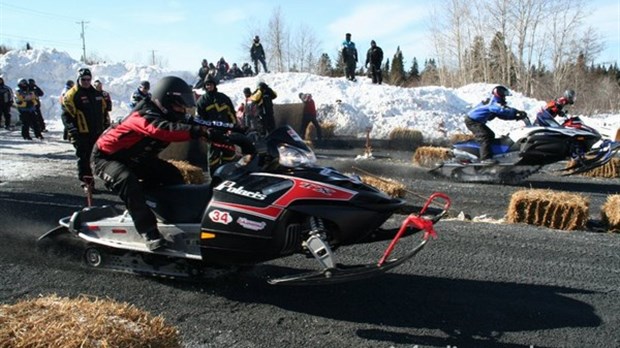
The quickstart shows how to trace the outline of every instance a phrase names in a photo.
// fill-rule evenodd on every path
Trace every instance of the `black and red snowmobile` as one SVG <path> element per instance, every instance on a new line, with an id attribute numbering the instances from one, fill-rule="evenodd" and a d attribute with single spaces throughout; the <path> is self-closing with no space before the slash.
<path id="1" fill-rule="evenodd" d="M 147 202 L 158 218 L 158 228 L 167 241 L 167 248 L 150 252 L 135 228 L 130 215 L 111 206 L 88 207 L 60 220 L 58 227 L 41 236 L 39 240 L 52 239 L 60 235 L 70 234 L 85 244 L 84 261 L 92 267 L 168 277 L 198 277 L 211 268 L 241 265 L 252 265 L 296 254 L 306 255 L 318 263 L 318 270 L 298 272 L 267 280 L 273 284 L 292 284 L 333 283 L 372 277 L 399 266 L 417 254 L 434 234 L 434 226 L 446 213 L 450 205 L 450 198 L 441 193 L 432 194 L 421 207 L 414 207 L 402 199 L 392 197 L 352 176 L 343 174 L 332 168 L 316 166 L 316 156 L 292 128 L 285 126 L 277 129 L 267 136 L 249 161 L 225 164 L 218 169 L 209 184 L 165 187 L 147 193 Z M 338 263 L 335 251 L 343 246 L 389 240 L 387 248 L 375 262 L 359 265 L 342 265 Z M 397 258 L 392 258 L 392 252 L 401 238 L 418 233 L 421 239 Z M 392 215 L 403 212 L 406 217 L 399 226 L 388 228 L 381 227 Z"/>

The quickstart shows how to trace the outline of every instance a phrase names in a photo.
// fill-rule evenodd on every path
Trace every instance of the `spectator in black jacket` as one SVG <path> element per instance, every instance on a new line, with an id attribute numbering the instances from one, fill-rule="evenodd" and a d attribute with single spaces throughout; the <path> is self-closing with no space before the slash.
<path id="1" fill-rule="evenodd" d="M 130 107 L 135 108 L 139 102 L 140 102 L 145 99 L 150 99 L 151 95 L 150 91 L 149 93 L 150 87 L 150 82 L 148 81 L 141 81 L 140 84 L 134 93 L 132 94 L 131 99 Z"/>
<path id="2" fill-rule="evenodd" d="M 373 39 L 370 44 L 372 45 L 367 52 L 367 56 L 365 64 L 365 67 L 369 69 L 373 84 L 382 84 L 382 75 L 381 66 L 383 58 L 383 52 L 381 48 L 377 46 L 375 41 Z"/>
<path id="3" fill-rule="evenodd" d="M 9 86 L 5 84 L 4 79 L 1 75 L 0 78 L 0 122 L 3 115 L 5 120 L 4 127 L 7 131 L 11 129 L 11 115 L 10 110 L 13 103 L 13 91 Z"/>
<path id="4" fill-rule="evenodd" d="M 36 83 L 35 79 L 30 78 L 28 81 L 29 88 L 35 95 L 37 100 L 35 113 L 35 117 L 34 122 L 38 125 L 40 132 L 47 132 L 46 126 L 41 110 L 41 102 L 40 100 L 43 95 L 44 97 L 44 92 Z"/>
<path id="5" fill-rule="evenodd" d="M 259 67 L 258 63 L 261 63 L 266 73 L 270 73 L 269 72 L 266 66 L 265 53 L 262 45 L 260 42 L 259 36 L 255 36 L 250 51 L 251 58 L 254 63 L 254 70 L 257 75 L 259 72 Z"/>

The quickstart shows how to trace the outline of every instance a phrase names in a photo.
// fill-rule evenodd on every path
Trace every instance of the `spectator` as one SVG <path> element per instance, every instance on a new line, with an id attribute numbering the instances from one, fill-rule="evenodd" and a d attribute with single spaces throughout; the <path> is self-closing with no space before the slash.
<path id="1" fill-rule="evenodd" d="M 217 83 L 214 79 L 207 78 L 204 85 L 206 92 L 196 101 L 197 113 L 200 118 L 209 121 L 217 121 L 229 124 L 232 126 L 237 124 L 237 120 L 234 107 L 229 97 L 217 90 Z M 234 145 L 213 141 L 210 143 L 209 158 L 209 168 L 212 174 L 217 167 L 223 164 L 235 160 L 236 152 Z"/>
<path id="2" fill-rule="evenodd" d="M 322 140 L 322 130 L 320 125 L 317 119 L 317 113 L 314 100 L 312 99 L 312 95 L 310 94 L 299 93 L 299 97 L 304 104 L 302 122 L 299 135 L 305 140 L 307 140 L 305 136 L 307 127 L 311 123 L 313 124 L 316 130 L 317 140 L 320 141 Z"/>
<path id="3" fill-rule="evenodd" d="M 91 83 L 92 77 L 91 71 L 87 68 L 81 68 L 78 72 L 77 84 L 65 93 L 63 105 L 62 121 L 66 129 L 70 140 L 76 150 L 78 173 L 78 178 L 82 183 L 82 187 L 87 187 L 94 188 L 94 183 L 92 170 L 90 164 L 90 159 L 94 144 L 105 129 L 105 118 L 106 102 L 101 92 L 95 89 Z"/>
<path id="4" fill-rule="evenodd" d="M 103 90 L 103 85 L 99 79 L 95 80 L 93 84 L 94 88 L 102 94 L 104 99 L 106 103 L 106 107 L 104 117 L 104 128 L 108 128 L 111 124 L 110 113 L 112 110 L 112 102 L 110 94 L 107 91 Z"/>
<path id="5" fill-rule="evenodd" d="M 261 63 L 265 72 L 269 74 L 269 72 L 266 66 L 265 53 L 262 44 L 260 43 L 260 39 L 258 35 L 254 39 L 250 51 L 251 59 L 254 63 L 254 70 L 257 75 L 259 72 L 259 67 L 258 63 Z"/>
<path id="6" fill-rule="evenodd" d="M 470 111 L 465 118 L 465 126 L 473 133 L 480 145 L 480 160 L 481 164 L 492 165 L 498 163 L 497 160 L 493 159 L 491 146 L 495 136 L 494 132 L 485 123 L 497 117 L 506 120 L 519 120 L 528 116 L 525 112 L 507 106 L 506 97 L 511 95 L 510 91 L 505 86 L 496 86 L 492 92 L 492 97 L 481 102 Z"/>
<path id="7" fill-rule="evenodd" d="M 259 82 L 256 89 L 251 97 L 252 102 L 257 106 L 257 112 L 262 123 L 262 135 L 266 135 L 275 129 L 275 120 L 274 115 L 273 100 L 277 98 L 277 94 L 264 82 Z"/>
<path id="8" fill-rule="evenodd" d="M 19 117 L 22 124 L 21 129 L 21 134 L 24 140 L 33 140 L 30 136 L 30 129 L 33 129 L 36 138 L 43 140 L 40 130 L 36 121 L 36 108 L 37 98 L 34 92 L 30 90 L 27 80 L 22 78 L 18 82 L 17 88 L 15 92 L 15 103 L 19 113 Z"/>
<path id="9" fill-rule="evenodd" d="M 122 122 L 107 129 L 96 142 L 92 156 L 92 162 L 96 175 L 104 180 L 108 188 L 117 193 L 126 206 L 138 233 L 145 239 L 145 243 L 149 250 L 165 248 L 165 242 L 157 226 L 156 217 L 147 204 L 143 189 L 184 183 L 183 177 L 177 168 L 167 161 L 159 158 L 158 154 L 172 142 L 181 142 L 202 137 L 207 138 L 209 133 L 206 127 L 186 124 L 186 109 L 195 106 L 194 95 L 190 86 L 183 80 L 177 77 L 168 76 L 159 80 L 154 88 L 152 97 L 141 102 Z"/>
<path id="10" fill-rule="evenodd" d="M 72 80 L 67 80 L 59 98 L 59 102 L 61 109 L 61 115 L 63 111 L 64 113 L 64 97 L 68 90 L 70 90 L 74 85 L 74 81 Z M 63 140 L 67 140 L 69 139 L 67 129 L 65 126 L 63 133 Z"/>
<path id="11" fill-rule="evenodd" d="M 369 69 L 373 84 L 382 84 L 382 75 L 381 66 L 383 58 L 383 52 L 381 48 L 377 46 L 375 41 L 371 40 L 371 46 L 367 52 L 365 67 Z"/>
<path id="12" fill-rule="evenodd" d="M 233 64 L 227 73 L 230 79 L 234 78 L 243 77 L 244 75 L 242 71 L 237 65 L 238 64 L 234 63 Z"/>
<path id="13" fill-rule="evenodd" d="M 341 51 L 343 62 L 345 66 L 344 68 L 345 76 L 348 80 L 352 81 L 356 81 L 355 76 L 355 72 L 356 64 L 358 61 L 358 54 L 354 42 L 351 41 L 351 34 L 346 32 L 345 39 L 342 43 L 341 47 Z"/>
<path id="14" fill-rule="evenodd" d="M 35 121 L 38 127 L 41 132 L 47 132 L 46 126 L 41 110 L 41 103 L 40 98 L 44 95 L 44 91 L 37 85 L 35 80 L 31 78 L 32 79 L 28 79 L 29 89 L 35 94 L 37 101 L 36 105 L 35 118 L 34 123 Z"/>
<path id="15" fill-rule="evenodd" d="M 563 110 L 566 105 L 573 105 L 576 99 L 575 91 L 571 89 L 567 89 L 564 93 L 562 97 L 549 101 L 546 106 L 542 108 L 540 112 L 538 112 L 536 117 L 535 124 L 538 125 L 548 127 L 553 123 L 553 119 L 558 116 L 565 117 L 566 115 L 565 111 Z"/>
<path id="16" fill-rule="evenodd" d="M 243 88 L 244 100 L 237 109 L 237 116 L 241 121 L 240 123 L 249 131 L 255 130 L 260 132 L 258 127 L 259 127 L 258 117 L 256 107 L 251 98 L 252 94 L 250 87 Z"/>
<path id="17" fill-rule="evenodd" d="M 140 84 L 134 93 L 132 94 L 131 99 L 130 107 L 135 108 L 138 104 L 140 102 L 146 99 L 150 99 L 151 97 L 151 93 L 149 92 L 150 88 L 150 82 L 148 81 L 141 81 Z"/>
<path id="18" fill-rule="evenodd" d="M 254 72 L 253 72 L 251 67 L 249 63 L 247 63 L 247 62 L 243 64 L 241 70 L 242 68 L 242 70 L 244 77 L 249 77 L 254 76 Z"/>
<path id="19" fill-rule="evenodd" d="M 230 67 L 229 65 L 224 58 L 225 57 L 221 57 L 216 66 L 220 80 L 224 79 L 228 79 L 227 78 L 228 71 Z"/>
<path id="20" fill-rule="evenodd" d="M 11 107 L 13 104 L 13 91 L 9 86 L 5 84 L 3 76 L 0 76 L 0 122 L 3 117 L 5 121 L 4 123 L 4 127 L 7 131 L 12 129 L 11 122 Z"/>
<path id="21" fill-rule="evenodd" d="M 209 72 L 209 65 L 207 59 L 203 59 L 201 63 L 201 67 L 198 72 L 198 78 L 193 88 L 198 89 L 203 88 L 204 81 Z"/>

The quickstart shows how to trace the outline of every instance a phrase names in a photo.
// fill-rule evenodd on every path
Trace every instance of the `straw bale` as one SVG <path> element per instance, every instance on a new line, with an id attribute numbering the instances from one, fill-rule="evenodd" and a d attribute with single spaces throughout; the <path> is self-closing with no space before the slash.
<path id="1" fill-rule="evenodd" d="M 602 166 L 598 167 L 586 172 L 580 174 L 580 175 L 590 177 L 612 178 L 616 178 L 620 177 L 620 158 L 613 157 L 609 162 Z M 575 164 L 575 161 L 571 160 L 567 164 L 567 168 Z"/>
<path id="2" fill-rule="evenodd" d="M 406 192 L 406 188 L 403 184 L 387 178 L 366 175 L 361 177 L 362 182 L 363 182 L 380 190 L 392 197 L 404 197 Z"/>
<path id="3" fill-rule="evenodd" d="M 608 196 L 606 201 L 601 209 L 602 222 L 606 225 L 609 232 L 613 232 L 620 233 L 620 194 L 617 194 Z"/>
<path id="4" fill-rule="evenodd" d="M 21 301 L 12 305 L 0 305 L 0 347 L 46 347 L 57 348 L 84 347 L 150 347 L 173 348 L 181 346 L 178 329 L 166 324 L 162 316 L 154 316 L 131 305 L 107 299 L 89 298 L 82 296 L 75 299 L 63 298 L 53 295 Z"/>
<path id="5" fill-rule="evenodd" d="M 322 133 L 322 139 L 330 139 L 334 138 L 335 134 L 336 123 L 332 122 L 320 122 Z M 305 139 L 316 139 L 316 130 L 314 124 L 310 123 L 306 129 Z"/>
<path id="6" fill-rule="evenodd" d="M 198 167 L 193 165 L 186 161 L 174 160 L 167 160 L 172 164 L 180 171 L 184 179 L 185 183 L 190 184 L 202 184 L 205 182 L 204 173 L 202 169 Z"/>
<path id="7" fill-rule="evenodd" d="M 389 136 L 390 146 L 394 148 L 403 149 L 409 149 L 413 150 L 419 146 L 423 143 L 423 136 L 422 132 L 418 130 L 399 127 L 397 127 L 390 132 Z"/>
<path id="8" fill-rule="evenodd" d="M 452 153 L 450 149 L 441 147 L 425 146 L 417 148 L 413 156 L 412 160 L 414 164 L 419 166 L 426 167 L 432 167 L 452 157 Z"/>
<path id="9" fill-rule="evenodd" d="M 472 134 L 470 133 L 464 134 L 466 133 L 454 133 L 450 138 L 450 143 L 453 144 L 460 142 L 467 141 L 474 139 L 476 137 Z"/>
<path id="10" fill-rule="evenodd" d="M 584 229 L 589 217 L 589 201 L 586 197 L 576 194 L 537 189 L 529 190 L 516 191 L 512 196 L 507 213 L 507 221 L 511 223 L 525 223 L 563 230 L 579 230 Z"/>

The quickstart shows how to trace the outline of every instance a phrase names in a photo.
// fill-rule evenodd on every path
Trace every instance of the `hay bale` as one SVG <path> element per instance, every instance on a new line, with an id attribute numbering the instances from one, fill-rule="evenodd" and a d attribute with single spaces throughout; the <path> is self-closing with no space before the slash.
<path id="1" fill-rule="evenodd" d="M 423 142 L 423 135 L 421 131 L 413 129 L 399 127 L 392 130 L 389 135 L 389 143 L 392 148 L 407 150 L 412 150 L 420 146 Z"/>
<path id="2" fill-rule="evenodd" d="M 429 146 L 423 146 L 417 148 L 413 156 L 412 160 L 414 164 L 419 166 L 426 167 L 433 167 L 439 163 L 449 159 L 452 157 L 452 153 L 449 148 Z"/>
<path id="3" fill-rule="evenodd" d="M 179 169 L 184 179 L 185 183 L 190 184 L 202 184 L 205 182 L 204 173 L 202 169 L 198 167 L 193 165 L 186 161 L 176 160 L 167 160 L 172 164 L 178 169 Z"/>
<path id="4" fill-rule="evenodd" d="M 450 138 L 450 143 L 453 144 L 470 140 L 475 139 L 475 136 L 474 135 L 470 133 L 466 134 L 462 133 L 454 133 Z"/>
<path id="5" fill-rule="evenodd" d="M 584 229 L 589 217 L 589 200 L 581 195 L 573 194 L 562 192 L 556 192 L 549 190 L 534 189 L 532 190 L 521 190 L 514 193 L 509 204 L 507 215 L 507 221 L 511 223 L 525 223 L 563 230 L 577 230 Z"/>
<path id="6" fill-rule="evenodd" d="M 90 299 L 83 296 L 76 299 L 61 298 L 55 295 L 22 301 L 12 305 L 0 305 L 0 347 L 126 347 L 181 347 L 178 329 L 166 324 L 161 316 L 154 316 L 131 305 L 107 299 Z"/>
<path id="7" fill-rule="evenodd" d="M 332 122 L 320 122 L 321 129 L 322 131 L 322 135 L 323 139 L 330 139 L 334 137 L 335 133 L 336 123 Z M 316 139 L 316 130 L 314 124 L 310 123 L 306 129 L 305 135 L 305 139 Z"/>
<path id="8" fill-rule="evenodd" d="M 606 201 L 601 209 L 601 214 L 603 223 L 607 226 L 607 230 L 610 232 L 620 233 L 620 194 L 617 194 L 608 196 Z"/>
<path id="9" fill-rule="evenodd" d="M 604 165 L 583 173 L 580 173 L 580 175 L 589 177 L 612 178 L 616 178 L 620 177 L 620 158 L 613 157 L 609 162 Z M 575 164 L 575 161 L 571 160 L 567 162 L 567 168 Z"/>
<path id="10" fill-rule="evenodd" d="M 392 197 L 397 197 L 401 198 L 405 196 L 406 188 L 403 184 L 387 178 L 370 176 L 361 176 L 361 181 L 384 192 L 388 195 Z"/>

